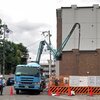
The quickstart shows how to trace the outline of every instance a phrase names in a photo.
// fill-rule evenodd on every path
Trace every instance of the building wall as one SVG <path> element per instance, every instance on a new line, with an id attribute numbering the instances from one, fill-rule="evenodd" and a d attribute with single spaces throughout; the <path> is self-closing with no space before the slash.
<path id="1" fill-rule="evenodd" d="M 78 50 L 78 28 L 75 29 L 74 33 L 71 37 L 63 50 L 62 55 L 63 53 L 62 58 L 59 62 L 59 74 L 62 75 L 96 75 L 100 75 L 100 49 L 99 51 L 100 45 L 100 9 L 99 5 L 94 5 L 91 7 L 78 7 L 75 5 L 74 5 L 70 7 L 62 7 L 62 8 L 57 10 L 57 48 L 59 48 L 61 44 L 67 36 L 69 33 L 72 27 L 76 22 L 80 23 L 81 27 L 81 34 L 80 43 L 80 47 Z"/>
<path id="2" fill-rule="evenodd" d="M 61 13 L 61 9 L 57 9 L 59 10 L 56 10 L 57 20 L 57 48 L 60 47 L 60 46 L 62 42 L 62 20 Z"/>
<path id="3" fill-rule="evenodd" d="M 95 75 L 93 76 L 98 75 L 100 75 L 100 51 L 99 49 L 94 51 L 80 51 L 76 49 L 71 50 L 73 51 L 69 51 L 63 52 L 62 59 L 60 62 L 60 75 L 67 75 L 65 76 L 74 75 L 86 75 L 84 76 L 91 75 Z"/>
<path id="4" fill-rule="evenodd" d="M 61 16 L 62 22 L 61 20 L 62 25 L 61 23 L 62 27 L 61 30 L 59 29 L 62 33 L 62 43 L 67 36 L 71 30 L 72 28 L 75 23 L 80 23 L 81 27 L 81 33 L 80 31 L 81 35 L 80 46 L 80 50 L 95 50 L 96 48 L 100 48 L 100 27 L 99 29 L 100 25 L 100 9 L 99 5 L 94 5 L 91 7 L 78 7 L 75 5 L 70 6 L 72 7 L 62 7 L 61 10 Z M 74 49 L 78 49 L 78 38 L 79 32 L 78 28 L 76 28 L 70 38 L 68 42 L 64 48 L 63 51 L 66 51 Z M 59 35 L 59 30 L 58 33 Z M 60 22 L 59 20 L 58 22 Z"/>

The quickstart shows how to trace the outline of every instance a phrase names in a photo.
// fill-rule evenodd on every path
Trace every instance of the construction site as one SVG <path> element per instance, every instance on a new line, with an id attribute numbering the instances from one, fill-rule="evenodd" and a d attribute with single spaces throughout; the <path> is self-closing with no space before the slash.
<path id="1" fill-rule="evenodd" d="M 100 61 L 99 63 L 100 55 L 100 45 L 99 41 L 100 36 L 99 34 L 100 28 L 99 30 L 100 22 L 100 18 L 99 20 L 100 14 L 99 15 L 100 10 L 99 5 L 94 5 L 91 7 L 78 7 L 75 5 L 70 6 L 72 7 L 62 7 L 61 9 L 57 9 L 57 46 L 58 48 L 67 36 L 69 33 L 75 22 L 76 23 L 80 23 L 80 41 L 78 41 L 79 39 L 79 33 L 78 28 L 75 29 L 72 35 L 68 41 L 68 42 L 64 48 L 62 52 L 62 57 L 60 61 L 59 62 L 59 66 L 60 70 L 59 74 L 62 75 L 86 75 L 84 76 L 91 75 L 100 75 L 99 66 L 100 68 Z"/>
<path id="2" fill-rule="evenodd" d="M 0 100 L 59 100 L 100 100 L 100 41 L 100 0 L 19 0 L 1 0 L 0 13 Z"/>
<path id="3" fill-rule="evenodd" d="M 18 64 L 15 69 L 16 69 L 14 75 L 14 86 L 13 86 L 17 96 L 17 94 L 19 94 L 25 90 L 27 91 L 32 90 L 30 91 L 35 91 L 35 93 L 40 94 L 46 91 L 50 97 L 54 95 L 58 96 L 67 94 L 69 96 L 82 95 L 80 96 L 87 95 L 91 96 L 96 95 L 100 95 L 100 43 L 100 8 L 99 4 L 95 4 L 91 6 L 82 6 L 80 7 L 76 5 L 72 5 L 69 7 L 62 7 L 58 9 L 56 9 L 56 13 L 57 27 L 56 25 L 57 33 L 57 42 L 56 40 L 57 45 L 57 49 L 52 49 L 52 44 L 50 38 L 50 31 L 42 31 L 42 36 L 44 33 L 48 33 L 49 40 L 49 44 L 46 40 L 46 38 L 41 41 L 40 42 L 39 47 L 37 52 L 37 56 L 35 61 L 27 62 L 22 64 Z M 41 57 L 45 45 L 46 45 L 50 55 L 50 59 L 48 60 L 48 64 L 42 65 L 40 62 Z M 5 39 L 5 30 L 6 32 L 7 27 L 1 23 L 1 34 L 2 32 L 4 36 L 3 38 Z M 5 40 L 2 43 L 3 43 L 3 64 L 5 65 Z M 3 66 L 2 68 L 3 76 L 5 73 L 5 68 L 7 67 Z M 13 95 L 13 89 L 11 86 L 10 91 L 10 95 Z M 52 59 L 53 56 L 53 61 Z"/>
<path id="4" fill-rule="evenodd" d="M 57 45 L 58 51 L 62 50 L 62 51 L 59 56 L 56 60 L 55 66 L 56 70 L 56 76 L 58 76 L 58 83 L 60 84 L 54 84 L 53 82 L 54 77 L 51 77 L 50 91 L 53 93 L 53 92 L 57 92 L 62 94 L 67 93 L 70 91 L 74 91 L 77 94 L 89 94 L 90 92 L 90 95 L 96 94 L 100 94 L 100 50 L 100 26 L 100 6 L 97 4 L 92 5 L 94 6 L 80 7 L 76 6 L 78 5 L 71 5 L 71 7 L 61 7 L 61 8 L 56 10 L 57 24 Z"/>

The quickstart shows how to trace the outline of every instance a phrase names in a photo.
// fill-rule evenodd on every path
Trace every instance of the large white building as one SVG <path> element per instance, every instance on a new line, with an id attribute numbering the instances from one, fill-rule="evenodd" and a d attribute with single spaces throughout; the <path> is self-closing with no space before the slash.
<path id="1" fill-rule="evenodd" d="M 73 33 L 69 39 L 69 40 L 62 51 L 62 58 L 61 60 L 56 62 L 56 69 L 57 75 L 61 74 L 72 75 L 87 75 L 87 73 L 88 71 L 90 75 L 100 75 L 100 71 L 97 70 L 100 69 L 100 65 L 99 61 L 100 57 L 100 8 L 99 4 L 94 4 L 93 6 L 89 6 L 79 7 L 76 5 L 71 5 L 71 7 L 62 7 L 56 11 L 57 13 L 57 47 L 58 49 L 65 39 L 70 32 L 72 28 L 75 23 L 79 23 L 81 27 L 80 32 L 80 46 L 78 46 L 79 44 L 79 30 L 77 26 Z"/>
<path id="2" fill-rule="evenodd" d="M 98 4 L 97 4 L 90 7 L 77 7 L 77 5 L 73 5 L 70 7 L 62 7 L 61 9 L 62 25 L 62 41 L 66 38 L 69 33 L 71 29 L 75 22 L 76 23 L 80 23 L 81 27 L 80 47 L 80 50 L 94 50 L 98 48 L 100 48 L 100 8 Z M 78 47 L 78 28 L 76 28 L 73 34 L 69 40 L 67 44 L 64 49 L 64 51 L 68 50 L 77 49 Z"/>

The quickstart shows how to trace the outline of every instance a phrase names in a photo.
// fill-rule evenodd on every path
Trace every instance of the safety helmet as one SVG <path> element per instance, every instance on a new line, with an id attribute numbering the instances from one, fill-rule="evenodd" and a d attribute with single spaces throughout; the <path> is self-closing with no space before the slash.
<path id="1" fill-rule="evenodd" d="M 4 75 L 0 75 L 0 78 L 4 77 L 2 76 Z"/>

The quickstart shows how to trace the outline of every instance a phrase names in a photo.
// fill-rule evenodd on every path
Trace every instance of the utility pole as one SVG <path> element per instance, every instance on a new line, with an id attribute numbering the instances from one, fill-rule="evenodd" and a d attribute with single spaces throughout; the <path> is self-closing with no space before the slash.
<path id="1" fill-rule="evenodd" d="M 2 72 L 2 61 L 3 55 L 2 57 L 3 53 L 3 50 L 2 49 L 3 45 L 2 36 L 3 35 L 1 29 L 2 20 L 0 18 L 0 75 Z"/>
<path id="2" fill-rule="evenodd" d="M 52 64 L 51 53 L 51 49 L 49 52 L 49 58 L 48 62 L 49 66 L 49 78 L 51 75 L 51 70 L 52 72 L 51 68 Z M 49 38 L 49 44 L 51 47 L 51 41 L 50 37 L 53 35 L 50 34 L 50 30 L 48 31 L 43 31 L 42 34 L 46 37 L 48 36 Z M 49 33 L 45 36 L 44 33 Z"/>
<path id="3" fill-rule="evenodd" d="M 51 76 L 52 72 L 51 68 L 52 64 L 51 54 L 51 50 L 50 49 L 49 56 L 50 54 L 49 65 L 49 78 Z M 48 31 L 49 39 L 49 44 L 51 47 L 51 41 L 50 37 L 51 37 L 50 31 Z"/>
<path id="4" fill-rule="evenodd" d="M 3 77 L 5 74 L 5 34 L 7 26 L 8 25 L 3 25 L 4 30 L 3 28 L 4 31 L 3 32 L 3 37 L 4 35 L 3 40 Z"/>
<path id="5" fill-rule="evenodd" d="M 2 59 L 2 64 L 1 65 L 3 66 L 2 71 L 3 77 L 5 74 L 5 37 L 6 39 L 5 33 L 8 33 L 12 30 L 9 30 L 6 24 L 2 24 L 2 20 L 0 18 L 0 36 L 3 38 L 0 39 L 0 43 L 1 41 L 3 45 L 1 46 L 3 46 Z"/>

